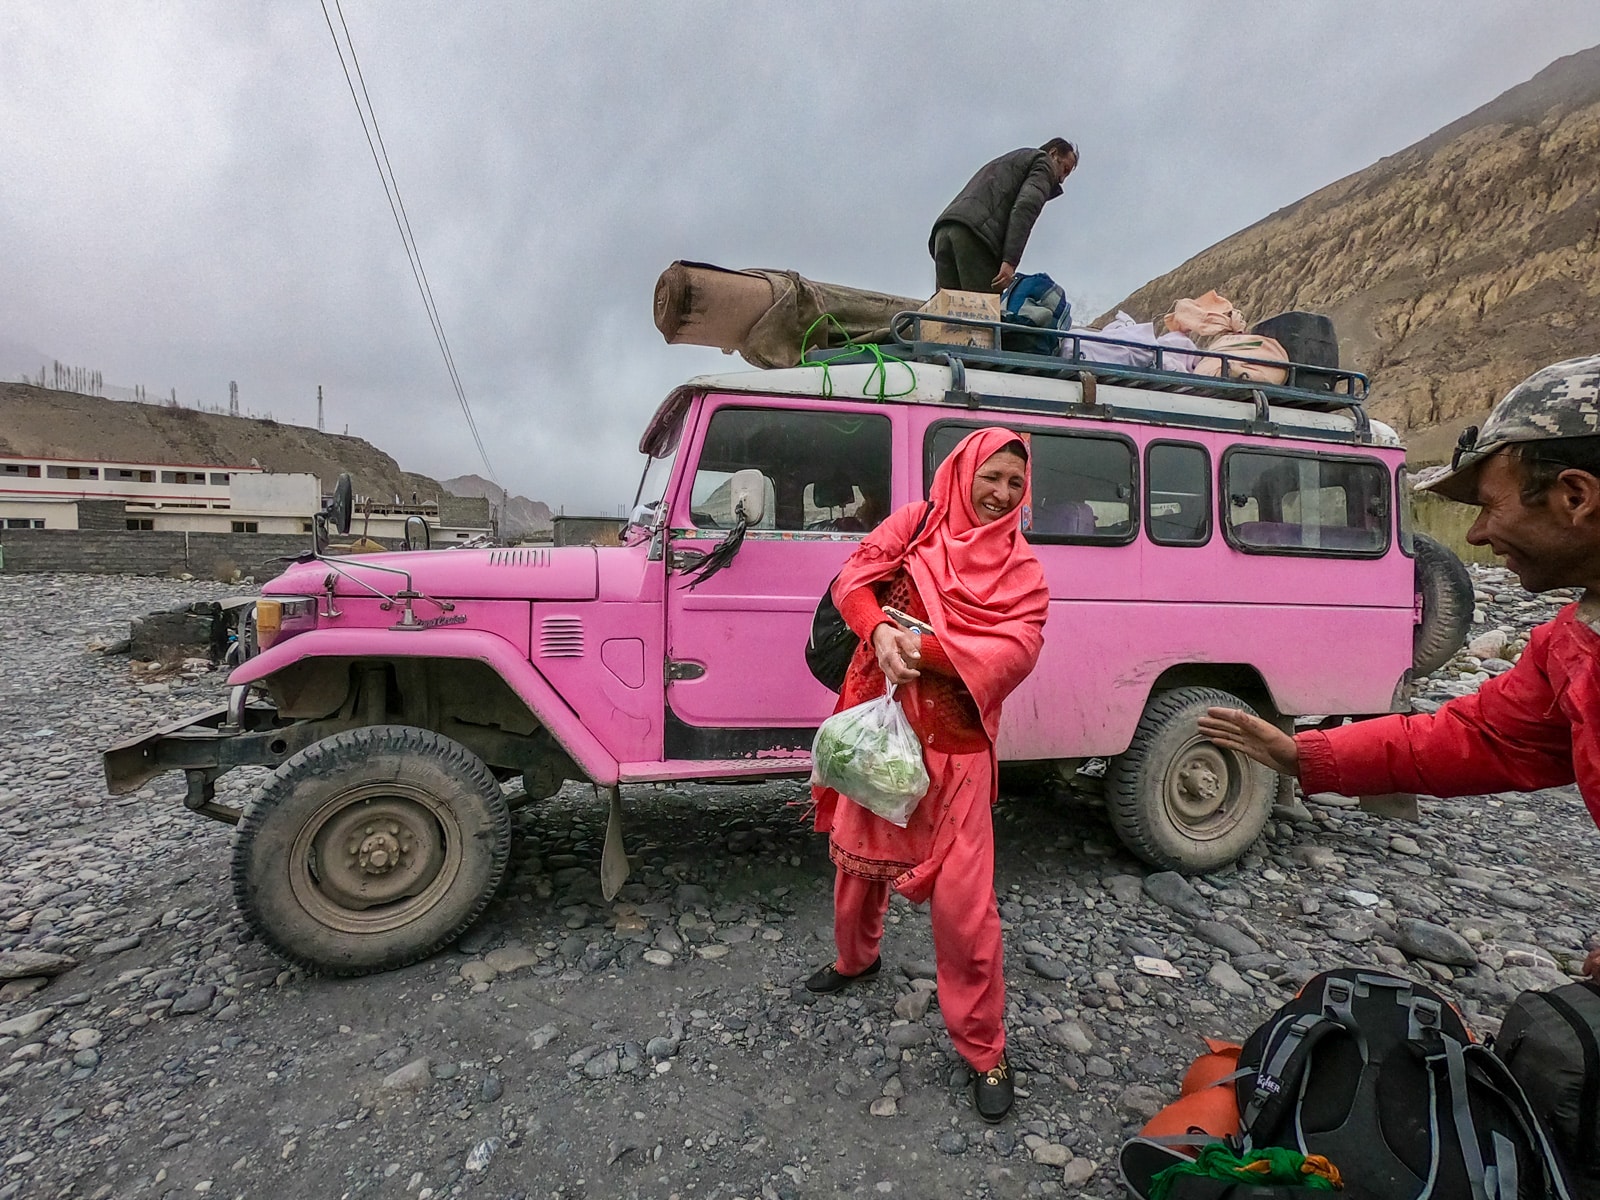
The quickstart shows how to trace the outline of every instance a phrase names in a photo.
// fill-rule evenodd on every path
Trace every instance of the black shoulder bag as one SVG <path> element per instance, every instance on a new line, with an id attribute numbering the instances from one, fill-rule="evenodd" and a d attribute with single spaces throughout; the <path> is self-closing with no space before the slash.
<path id="1" fill-rule="evenodd" d="M 831 691 L 840 692 L 859 638 L 844 621 L 832 597 L 832 588 L 837 579 L 837 574 L 824 591 L 815 609 L 805 653 L 807 665 L 814 677 Z M 908 544 L 915 541 L 925 527 L 932 507 L 932 502 L 928 501 Z"/>

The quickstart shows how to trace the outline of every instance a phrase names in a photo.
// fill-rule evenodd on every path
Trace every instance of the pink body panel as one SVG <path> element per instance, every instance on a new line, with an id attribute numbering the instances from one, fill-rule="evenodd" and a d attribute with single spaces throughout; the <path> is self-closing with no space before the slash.
<path id="1" fill-rule="evenodd" d="M 688 499 L 710 414 L 720 404 L 892 417 L 892 505 L 922 499 L 924 436 L 935 422 L 1004 423 L 1019 429 L 1113 432 L 1133 440 L 1143 469 L 1148 442 L 1179 440 L 1207 448 L 1216 480 L 1224 451 L 1233 446 L 1357 455 L 1379 461 L 1392 476 L 1403 451 L 1122 422 L 969 413 L 959 408 L 741 396 L 706 396 L 689 404 L 667 504 L 665 555 L 651 559 L 648 546 L 427 552 L 340 560 L 341 566 L 391 594 L 403 583 L 377 566 L 406 568 L 420 592 L 457 601 L 448 615 L 425 601 L 414 602 L 418 618 L 467 618 L 423 631 L 391 632 L 399 611 L 382 612 L 366 590 L 345 577 L 335 581 L 341 617 L 281 642 L 234 673 L 235 684 L 258 679 L 307 654 L 369 657 L 438 655 L 471 657 L 493 665 L 595 781 L 739 776 L 804 768 L 810 731 L 831 711 L 836 697 L 812 679 L 802 655 L 816 602 L 862 535 L 751 530 L 728 567 L 693 589 L 666 561 L 674 551 L 709 551 L 724 531 L 693 528 Z M 1289 715 L 1385 712 L 1412 655 L 1414 563 L 1394 546 L 1382 559 L 1326 558 L 1241 553 L 1215 528 L 1203 547 L 1162 546 L 1141 534 L 1127 545 L 1037 544 L 1053 598 L 1040 664 L 1005 706 L 1000 757 L 1017 760 L 1113 755 L 1126 749 L 1155 681 L 1168 669 L 1196 664 L 1236 664 L 1258 671 L 1279 711 Z M 774 731 L 773 749 L 668 758 L 674 730 L 711 735 Z M 268 593 L 320 595 L 326 564 L 296 566 L 268 587 Z"/>

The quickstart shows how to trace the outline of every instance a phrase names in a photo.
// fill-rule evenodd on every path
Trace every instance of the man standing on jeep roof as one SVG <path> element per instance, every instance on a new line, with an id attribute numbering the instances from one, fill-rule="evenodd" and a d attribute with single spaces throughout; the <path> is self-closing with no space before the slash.
<path id="1" fill-rule="evenodd" d="M 1024 148 L 1002 155 L 981 168 L 938 218 L 930 235 L 929 248 L 936 267 L 936 286 L 941 289 L 999 293 L 1011 282 L 1035 222 L 1045 202 L 1062 194 L 1062 182 L 1077 167 L 1079 156 L 1075 146 L 1063 138 L 1053 138 L 1038 149 Z"/>
<path id="2" fill-rule="evenodd" d="M 1291 737 L 1259 717 L 1238 710 L 1214 708 L 1198 721 L 1201 735 L 1299 780 L 1306 793 L 1381 794 L 1402 791 L 1448 796 L 1551 787 L 1576 782 L 1594 819 L 1600 824 L 1600 354 L 1547 366 L 1517 385 L 1493 409 L 1482 428 L 1464 431 L 1450 471 L 1420 487 L 1480 509 L 1466 540 L 1492 549 L 1530 592 L 1583 586 L 1583 597 L 1533 632 L 1514 668 L 1485 682 L 1477 693 L 1451 700 L 1430 715 L 1390 716 Z M 1600 973 L 1600 950 L 1587 966 Z"/>

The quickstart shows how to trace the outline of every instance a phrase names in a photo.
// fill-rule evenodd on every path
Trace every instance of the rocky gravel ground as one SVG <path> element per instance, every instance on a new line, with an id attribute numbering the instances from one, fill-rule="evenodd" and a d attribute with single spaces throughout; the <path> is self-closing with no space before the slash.
<path id="1" fill-rule="evenodd" d="M 1600 939 L 1600 839 L 1573 789 L 1424 802 L 1420 824 L 1383 822 L 1341 797 L 1313 796 L 1279 808 L 1263 841 L 1234 868 L 1191 880 L 1147 870 L 1118 845 L 1087 778 L 1067 787 L 1008 786 L 997 811 L 998 883 L 1007 938 L 1008 1022 L 1020 1096 L 1012 1119 L 995 1128 L 976 1120 L 934 1000 L 927 917 L 897 900 L 889 916 L 883 976 L 832 998 L 809 997 L 800 981 L 831 956 L 830 872 L 824 846 L 800 822 L 801 785 L 636 788 L 625 796 L 634 875 L 614 904 L 602 901 L 597 876 L 604 810 L 584 787 L 518 813 L 514 874 L 485 919 L 448 954 L 384 977 L 330 982 L 283 968 L 236 920 L 228 880 L 230 829 L 184 811 L 178 776 L 116 800 L 104 795 L 99 751 L 220 701 L 222 676 L 198 666 L 147 672 L 101 650 L 138 614 L 224 593 L 218 585 L 118 578 L 0 575 L 0 1002 L 0 1200 L 24 1197 L 709 1197 L 1117 1195 L 1115 1146 L 1168 1098 L 1204 1035 L 1242 1037 L 1316 970 L 1372 962 L 1439 983 L 1486 1033 L 1519 988 L 1557 984 Z M 1472 688 L 1513 661 L 1528 631 L 1567 597 L 1529 598 L 1503 570 L 1480 570 L 1474 645 L 1427 683 L 1421 707 Z M 240 803 L 261 780 L 236 771 L 218 793 Z M 1161 959 L 1171 971 L 1143 975 L 1133 957 Z"/>

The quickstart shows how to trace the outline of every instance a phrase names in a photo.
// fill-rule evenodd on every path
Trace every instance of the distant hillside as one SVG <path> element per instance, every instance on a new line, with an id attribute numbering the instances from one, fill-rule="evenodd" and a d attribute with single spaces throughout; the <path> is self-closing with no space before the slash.
<path id="1" fill-rule="evenodd" d="M 1367 372 L 1373 378 L 1372 413 L 1406 431 L 1414 462 L 1447 458 L 1459 426 L 1480 418 L 1509 387 L 1541 365 L 1600 349 L 1600 109 L 1600 46 L 1558 60 L 1539 74 L 1407 149 L 1345 178 L 1218 243 L 1116 305 L 1146 320 L 1165 312 L 1175 299 L 1217 288 L 1253 320 L 1295 308 L 1331 315 L 1338 327 L 1342 365 Z"/>
<path id="2" fill-rule="evenodd" d="M 477 498 L 487 498 L 499 515 L 501 535 L 505 540 L 514 540 L 540 532 L 548 532 L 552 527 L 552 512 L 546 503 L 512 495 L 507 501 L 505 492 L 493 483 L 474 474 L 443 480 L 443 487 L 453 495 Z"/>
<path id="3" fill-rule="evenodd" d="M 445 489 L 430 477 L 402 470 L 395 460 L 363 439 L 264 420 L 214 414 L 181 407 L 111 400 L 17 383 L 0 383 L 0 454 L 102 460 L 247 466 L 255 463 L 272 472 L 313 472 L 330 491 L 341 470 L 351 473 L 357 494 L 386 499 L 396 495 L 433 500 Z"/>

